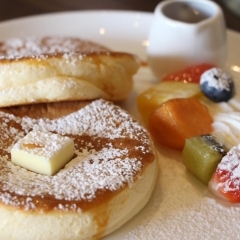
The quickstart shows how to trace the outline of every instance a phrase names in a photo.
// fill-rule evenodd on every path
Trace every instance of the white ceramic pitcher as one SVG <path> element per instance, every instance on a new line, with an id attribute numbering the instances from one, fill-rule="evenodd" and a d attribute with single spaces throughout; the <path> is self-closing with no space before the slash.
<path id="1" fill-rule="evenodd" d="M 224 17 L 221 8 L 215 3 L 209 0 L 168 0 L 162 2 L 156 6 L 152 23 L 149 35 L 149 45 L 147 49 L 148 61 L 151 68 L 156 77 L 160 79 L 164 74 L 178 70 L 188 66 L 203 63 L 212 63 L 219 67 L 224 66 L 226 55 L 226 31 Z"/>

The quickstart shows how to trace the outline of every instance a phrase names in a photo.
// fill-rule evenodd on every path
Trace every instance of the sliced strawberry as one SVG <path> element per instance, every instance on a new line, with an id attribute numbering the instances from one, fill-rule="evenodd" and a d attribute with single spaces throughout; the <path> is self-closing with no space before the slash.
<path id="1" fill-rule="evenodd" d="M 203 73 L 207 70 L 212 69 L 210 68 L 216 67 L 212 64 L 204 63 L 202 64 L 196 65 L 188 67 L 184 69 L 167 75 L 162 78 L 162 81 L 181 81 L 187 83 L 189 82 L 194 83 L 198 83 L 200 82 L 200 78 L 202 74 Z"/>
<path id="2" fill-rule="evenodd" d="M 213 194 L 230 202 L 240 202 L 240 144 L 237 146 L 233 147 L 221 161 L 218 166 L 209 183 L 209 187 Z"/>

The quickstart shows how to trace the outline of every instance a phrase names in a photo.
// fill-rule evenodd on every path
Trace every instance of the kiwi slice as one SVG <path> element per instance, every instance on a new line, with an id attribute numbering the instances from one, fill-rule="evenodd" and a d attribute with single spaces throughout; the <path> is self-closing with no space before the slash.
<path id="1" fill-rule="evenodd" d="M 207 185 L 209 181 L 218 164 L 221 160 L 224 155 L 226 155 L 227 151 L 226 147 L 222 144 L 217 142 L 217 140 L 211 135 L 207 134 L 186 139 L 184 147 L 182 154 L 182 158 L 185 165 L 188 170 L 193 174 L 202 182 Z"/>

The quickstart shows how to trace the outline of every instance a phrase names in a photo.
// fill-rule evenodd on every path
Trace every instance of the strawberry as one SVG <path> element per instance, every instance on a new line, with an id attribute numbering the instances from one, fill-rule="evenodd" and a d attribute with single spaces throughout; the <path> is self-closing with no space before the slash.
<path id="1" fill-rule="evenodd" d="M 216 67 L 212 64 L 205 63 L 201 64 L 188 67 L 182 70 L 166 75 L 162 78 L 162 81 L 181 81 L 187 83 L 189 82 L 194 83 L 199 83 L 201 75 L 207 70 L 212 69 L 210 68 Z"/>
<path id="2" fill-rule="evenodd" d="M 238 146 L 234 146 L 222 159 L 214 173 L 209 183 L 209 187 L 213 194 L 214 194 L 219 197 L 228 201 L 231 202 L 239 203 L 240 201 L 240 143 Z"/>

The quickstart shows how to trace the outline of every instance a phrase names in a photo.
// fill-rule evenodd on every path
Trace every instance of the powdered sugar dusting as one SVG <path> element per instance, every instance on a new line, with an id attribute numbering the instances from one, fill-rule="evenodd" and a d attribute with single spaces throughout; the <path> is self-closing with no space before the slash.
<path id="1" fill-rule="evenodd" d="M 80 132 L 83 136 L 84 134 L 93 135 L 99 137 L 103 137 L 111 139 L 119 138 L 129 136 L 130 138 L 138 140 L 140 136 L 139 137 L 139 130 L 141 135 L 142 135 L 142 127 L 134 121 L 129 119 L 129 114 L 116 107 L 112 105 L 108 105 L 108 107 L 101 107 L 102 103 L 102 99 L 94 102 L 94 104 L 89 105 L 77 113 L 79 114 L 73 113 L 65 117 L 54 120 L 44 119 L 34 120 L 25 116 L 21 121 L 21 125 L 27 132 L 32 129 L 38 131 L 44 131 L 57 132 L 62 135 L 69 134 L 77 135 Z M 141 136 L 147 141 L 147 137 Z"/>
<path id="2" fill-rule="evenodd" d="M 109 51 L 106 47 L 81 39 L 73 37 L 50 36 L 52 37 L 35 37 L 17 38 L 13 38 L 0 42 L 0 56 L 12 58 L 26 56 L 39 55 L 43 54 L 71 52 L 97 51 Z"/>
<path id="3" fill-rule="evenodd" d="M 219 172 L 219 174 L 223 173 L 221 177 L 220 176 L 220 181 L 217 188 L 222 191 L 225 192 L 239 191 L 240 181 L 240 145 L 238 145 L 233 147 L 221 161 L 219 164 L 217 168 L 217 175 Z"/>
<path id="4" fill-rule="evenodd" d="M 230 85 L 232 84 L 233 80 L 230 74 L 219 68 L 212 68 L 212 69 L 205 71 L 202 75 L 200 80 L 200 84 L 202 84 L 206 82 L 209 86 L 219 90 L 223 90 L 230 91 Z"/>
<path id="5" fill-rule="evenodd" d="M 143 154 L 148 154 L 152 151 L 146 131 L 124 111 L 110 103 L 103 100 L 97 100 L 80 110 L 65 117 L 53 120 L 45 119 L 32 119 L 28 117 L 20 118 L 1 112 L 1 116 L 6 122 L 13 121 L 19 126 L 10 131 L 14 137 L 14 141 L 11 145 L 25 134 L 32 130 L 56 132 L 59 134 L 71 136 L 75 140 L 76 157 L 57 173 L 53 176 L 46 176 L 29 171 L 13 164 L 9 159 L 9 149 L 8 144 L 4 146 L 5 139 L 1 137 L 1 142 L 3 149 L 6 153 L 6 157 L 1 157 L 1 168 L 0 181 L 2 189 L 0 193 L 0 200 L 6 204 L 18 206 L 23 206 L 26 210 L 35 208 L 35 202 L 31 199 L 37 196 L 42 197 L 46 195 L 51 196 L 58 200 L 60 205 L 54 206 L 61 209 L 74 209 L 74 205 L 63 204 L 60 200 L 69 201 L 79 201 L 83 200 L 92 201 L 95 197 L 98 190 L 106 190 L 115 191 L 126 185 L 131 186 L 137 173 L 140 173 L 143 166 L 143 157 L 136 158 L 133 151 Z M 129 142 L 129 146 L 124 144 L 125 139 Z M 132 140 L 134 143 L 134 147 L 130 148 Z M 84 139 L 77 139 L 78 134 Z M 23 131 L 17 130 L 20 125 Z M 9 132 L 5 135 L 8 137 Z M 0 130 L 2 132 L 3 125 Z"/>

